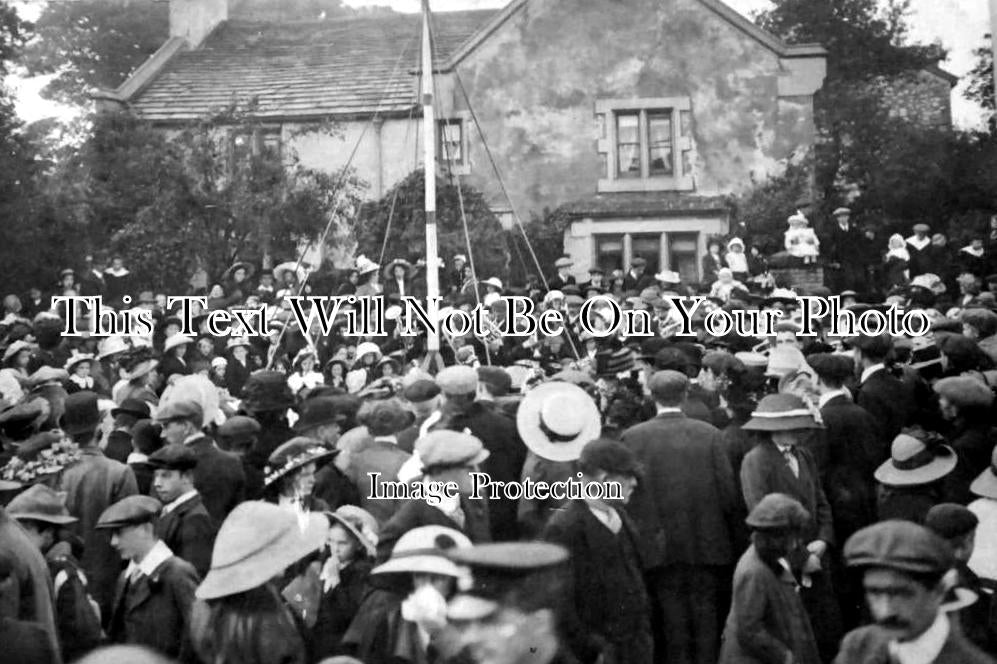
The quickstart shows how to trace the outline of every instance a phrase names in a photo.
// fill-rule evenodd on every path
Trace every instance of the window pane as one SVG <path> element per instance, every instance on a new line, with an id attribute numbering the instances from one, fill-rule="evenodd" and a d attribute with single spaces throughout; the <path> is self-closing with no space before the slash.
<path id="1" fill-rule="evenodd" d="M 661 239 L 661 234 L 649 234 L 647 235 L 634 235 L 632 238 L 632 254 L 633 258 L 639 257 L 645 259 L 646 263 L 645 274 L 655 274 L 660 271 L 661 255 L 660 257 Z"/>
<path id="2" fill-rule="evenodd" d="M 462 120 L 448 120 L 440 121 L 438 129 L 439 141 L 439 158 L 445 163 L 448 161 L 458 165 L 463 163 L 463 158 L 462 149 L 463 145 L 462 138 Z"/>
<path id="3" fill-rule="evenodd" d="M 606 272 L 607 274 L 616 269 L 622 269 L 623 257 L 623 235 L 595 235 L 596 264 Z"/>
<path id="4" fill-rule="evenodd" d="M 263 155 L 268 158 L 280 158 L 281 154 L 281 135 L 278 129 L 273 131 L 267 131 L 261 134 L 260 142 L 261 144 L 261 151 Z"/>
<path id="5" fill-rule="evenodd" d="M 670 175 L 673 171 L 672 132 L 672 121 L 670 112 L 648 113 L 649 157 L 650 174 L 655 175 Z"/>
<path id="6" fill-rule="evenodd" d="M 669 260 L 672 270 L 677 272 L 681 275 L 683 283 L 695 283 L 699 282 L 698 265 L 698 233 L 674 233 L 668 235 L 669 255 Z"/>
<path id="7" fill-rule="evenodd" d="M 639 115 L 635 113 L 631 114 L 616 114 L 617 144 L 617 170 L 620 177 L 641 177 L 640 154 Z"/>

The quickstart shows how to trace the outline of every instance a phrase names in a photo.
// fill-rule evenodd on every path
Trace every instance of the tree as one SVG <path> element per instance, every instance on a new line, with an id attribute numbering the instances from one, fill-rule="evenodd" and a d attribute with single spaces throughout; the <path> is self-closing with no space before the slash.
<path id="1" fill-rule="evenodd" d="M 991 35 L 986 35 L 986 41 L 985 45 L 974 50 L 976 61 L 975 65 L 968 75 L 969 83 L 964 93 L 965 98 L 975 102 L 987 112 L 987 118 L 991 133 L 997 132 L 997 122 L 995 118 L 994 62 L 991 41 Z"/>
<path id="2" fill-rule="evenodd" d="M 436 202 L 439 254 L 445 261 L 456 254 L 467 254 L 469 245 L 479 280 L 494 276 L 507 279 L 509 265 L 509 252 L 505 233 L 481 193 L 465 185 L 451 184 L 438 177 Z M 424 171 L 420 169 L 409 175 L 378 201 L 364 204 L 355 231 L 358 244 L 358 251 L 372 260 L 401 258 L 414 262 L 425 257 L 425 220 Z M 469 239 L 465 233 L 461 210 L 461 195 L 468 228 Z"/>

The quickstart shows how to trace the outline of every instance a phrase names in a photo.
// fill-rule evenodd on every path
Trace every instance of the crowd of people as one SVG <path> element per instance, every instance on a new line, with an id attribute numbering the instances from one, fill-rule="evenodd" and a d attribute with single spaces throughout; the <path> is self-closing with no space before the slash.
<path id="1" fill-rule="evenodd" d="M 997 281 L 986 262 L 936 264 L 916 252 L 932 247 L 926 227 L 889 249 L 887 279 L 880 290 L 849 249 L 847 209 L 834 212 L 841 239 L 816 237 L 803 211 L 794 215 L 785 252 L 805 266 L 819 256 L 829 283 L 798 293 L 737 237 L 713 245 L 703 260 L 704 282 L 686 285 L 675 271 L 651 274 L 639 256 L 617 273 L 591 269 L 583 281 L 565 256 L 545 275 L 511 287 L 473 275 L 464 256 L 450 257 L 440 274 L 444 310 L 487 308 L 490 334 L 443 337 L 439 354 L 428 353 L 426 337 L 399 334 L 400 297 L 424 293 L 425 265 L 398 259 L 382 266 L 364 257 L 327 294 L 294 262 L 257 275 L 254 264 L 235 263 L 204 294 L 209 306 L 192 311 L 193 335 L 162 294 L 138 291 L 123 263 L 64 270 L 57 290 L 4 298 L 0 384 L 0 641 L 10 662 L 171 662 L 212 664 L 583 663 L 650 664 L 984 663 L 997 654 L 997 458 L 993 401 L 997 384 Z M 832 336 L 826 319 L 815 336 L 802 336 L 797 295 L 839 295 L 852 313 L 895 305 L 922 311 L 932 322 L 927 337 Z M 296 324 L 285 296 L 304 293 L 386 297 L 388 334 L 364 339 L 345 336 L 345 315 L 325 334 Z M 100 312 L 50 304 L 49 295 L 102 295 L 108 316 L 147 310 L 157 324 L 151 334 L 64 336 L 68 317 L 85 330 Z M 614 296 L 622 308 L 645 310 L 653 323 L 646 334 L 595 336 L 577 320 L 587 297 Z M 559 309 L 568 323 L 559 336 L 505 337 L 495 332 L 508 314 L 504 293 L 531 297 L 541 311 Z M 782 311 L 782 321 L 766 336 L 706 334 L 702 319 L 716 308 Z M 215 337 L 205 329 L 208 310 L 258 307 L 268 311 L 267 335 Z M 694 316 L 695 337 L 681 336 L 673 298 L 696 293 L 709 297 Z M 544 488 L 577 483 L 581 492 L 524 491 L 525 480 Z M 501 488 L 475 496 L 476 472 Z M 617 486 L 618 496 L 584 489 Z"/>

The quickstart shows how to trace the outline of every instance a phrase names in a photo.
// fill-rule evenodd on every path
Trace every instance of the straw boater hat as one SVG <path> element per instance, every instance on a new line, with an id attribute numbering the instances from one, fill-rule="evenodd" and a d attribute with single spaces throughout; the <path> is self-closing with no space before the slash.
<path id="1" fill-rule="evenodd" d="M 405 277 L 408 278 L 412 276 L 416 268 L 407 260 L 396 258 L 385 265 L 382 271 L 382 277 L 386 280 L 393 279 L 394 266 L 402 266 L 405 270 Z"/>
<path id="2" fill-rule="evenodd" d="M 482 281 L 481 284 L 485 286 L 490 286 L 496 288 L 501 291 L 504 287 L 502 281 L 495 277 L 489 277 L 491 278 Z"/>
<path id="3" fill-rule="evenodd" d="M 540 385 L 526 394 L 517 410 L 517 426 L 519 434 L 529 449 L 542 458 L 554 461 L 571 461 L 578 458 L 585 444 L 601 435 L 601 422 L 598 408 L 590 396 L 580 387 L 564 382 L 551 382 Z"/>
<path id="4" fill-rule="evenodd" d="M 362 508 L 352 505 L 342 505 L 333 512 L 325 512 L 327 517 L 340 525 L 350 533 L 366 551 L 368 556 L 372 557 L 376 556 L 376 548 L 378 541 L 379 524 L 374 516 Z"/>
<path id="5" fill-rule="evenodd" d="M 317 462 L 337 454 L 338 450 L 329 449 L 315 439 L 299 436 L 280 445 L 269 457 L 264 470 L 264 487 L 269 487 L 282 478 L 308 464 Z"/>
<path id="6" fill-rule="evenodd" d="M 193 337 L 178 333 L 171 336 L 164 341 L 163 351 L 167 352 L 182 345 L 186 345 L 194 342 L 195 340 Z"/>
<path id="7" fill-rule="evenodd" d="M 875 472 L 875 479 L 882 484 L 889 486 L 911 486 L 928 484 L 937 481 L 953 471 L 957 463 L 957 457 L 953 449 L 947 445 L 931 445 L 911 435 L 902 433 L 893 440 L 891 448 L 891 459 L 883 463 Z"/>
<path id="8" fill-rule="evenodd" d="M 758 404 L 749 421 L 742 426 L 742 430 L 753 431 L 788 431 L 823 428 L 822 423 L 818 421 L 819 412 L 815 408 L 809 407 L 799 396 L 784 393 L 765 396 Z"/>
<path id="9" fill-rule="evenodd" d="M 462 570 L 445 556 L 447 551 L 459 548 L 469 548 L 471 543 L 467 536 L 456 530 L 438 525 L 430 525 L 412 529 L 401 536 L 394 546 L 389 560 L 372 570 L 372 574 L 404 573 L 409 574 L 427 573 L 460 578 L 464 576 Z"/>
<path id="10" fill-rule="evenodd" d="M 992 454 L 990 467 L 986 469 L 974 480 L 970 486 L 970 491 L 976 495 L 986 498 L 997 500 L 997 448 L 995 448 Z"/>
<path id="11" fill-rule="evenodd" d="M 224 281 L 230 279 L 239 268 L 246 270 L 246 279 L 251 278 L 255 272 L 255 267 L 250 263 L 242 261 L 239 261 L 230 266 L 222 275 L 222 280 Z"/>
<path id="12" fill-rule="evenodd" d="M 329 527 L 328 520 L 318 513 L 305 513 L 297 517 L 286 509 L 265 502 L 249 501 L 236 506 L 221 525 L 216 538 L 209 572 L 194 594 L 198 599 L 211 600 L 244 592 L 262 585 L 298 561 L 321 548 L 326 541 Z"/>

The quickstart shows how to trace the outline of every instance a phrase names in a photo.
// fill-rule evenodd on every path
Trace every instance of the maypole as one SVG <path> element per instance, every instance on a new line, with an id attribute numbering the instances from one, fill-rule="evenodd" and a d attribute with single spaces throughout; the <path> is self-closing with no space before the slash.
<path id="1" fill-rule="evenodd" d="M 437 231 L 436 214 L 436 128 L 434 105 L 433 62 L 431 43 L 429 0 L 422 0 L 423 20 L 422 65 L 423 140 L 424 150 L 426 239 L 426 262 L 427 310 L 433 322 L 437 319 L 439 290 Z M 439 355 L 440 343 L 439 336 L 431 328 L 427 333 L 427 349 L 426 366 L 435 360 L 437 365 L 441 364 Z"/>

